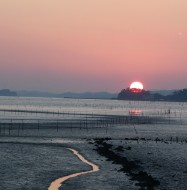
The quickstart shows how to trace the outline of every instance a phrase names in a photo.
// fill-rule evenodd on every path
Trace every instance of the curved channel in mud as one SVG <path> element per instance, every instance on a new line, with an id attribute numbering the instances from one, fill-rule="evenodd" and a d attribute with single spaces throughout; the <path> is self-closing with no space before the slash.
<path id="1" fill-rule="evenodd" d="M 92 167 L 92 169 L 91 170 L 77 173 L 71 174 L 67 176 L 65 176 L 54 181 L 53 181 L 48 189 L 49 190 L 58 190 L 61 186 L 63 182 L 72 178 L 76 177 L 80 175 L 86 174 L 99 171 L 99 166 L 96 165 L 91 162 L 90 162 L 84 158 L 80 153 L 79 155 L 79 152 L 71 148 L 66 148 L 69 150 L 73 152 L 73 154 L 74 154 L 83 162 L 88 165 Z"/>

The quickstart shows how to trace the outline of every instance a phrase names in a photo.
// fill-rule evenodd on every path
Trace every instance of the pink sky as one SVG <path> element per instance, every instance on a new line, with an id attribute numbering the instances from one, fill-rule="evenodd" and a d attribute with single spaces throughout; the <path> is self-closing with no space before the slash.
<path id="1" fill-rule="evenodd" d="M 34 0 L 30 1 L 22 0 L 0 0 L 0 88 L 9 88 L 18 90 L 23 89 L 60 92 L 71 91 L 104 91 L 119 92 L 122 88 L 126 88 L 134 81 L 141 81 L 144 85 L 146 89 L 170 89 L 187 88 L 187 0 L 68 0 Z"/>

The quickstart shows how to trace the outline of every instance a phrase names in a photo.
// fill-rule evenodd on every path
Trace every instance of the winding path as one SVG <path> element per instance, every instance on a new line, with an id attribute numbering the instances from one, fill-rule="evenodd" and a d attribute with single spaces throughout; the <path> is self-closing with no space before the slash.
<path id="1" fill-rule="evenodd" d="M 59 190 L 59 189 L 61 186 L 63 182 L 67 180 L 81 175 L 90 173 L 99 171 L 99 166 L 96 165 L 91 162 L 90 162 L 84 158 L 80 153 L 79 155 L 79 152 L 71 148 L 66 148 L 69 150 L 73 152 L 73 154 L 74 154 L 83 162 L 88 165 L 92 167 L 92 169 L 91 170 L 77 173 L 71 174 L 67 176 L 65 176 L 54 181 L 53 181 L 48 189 L 49 190 Z"/>

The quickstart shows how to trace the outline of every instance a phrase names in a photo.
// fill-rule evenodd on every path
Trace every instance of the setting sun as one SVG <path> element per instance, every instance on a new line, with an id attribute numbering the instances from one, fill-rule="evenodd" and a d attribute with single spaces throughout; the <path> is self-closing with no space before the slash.
<path id="1" fill-rule="evenodd" d="M 138 92 L 143 90 L 143 84 L 139 82 L 133 82 L 132 84 L 131 82 L 130 89 L 134 92 Z"/>

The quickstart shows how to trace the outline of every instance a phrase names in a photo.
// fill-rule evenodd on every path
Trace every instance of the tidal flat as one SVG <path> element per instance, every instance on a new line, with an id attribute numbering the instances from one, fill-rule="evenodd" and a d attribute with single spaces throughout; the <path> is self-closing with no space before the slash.
<path id="1" fill-rule="evenodd" d="M 166 140 L 162 140 L 146 138 L 114 138 L 108 137 L 102 138 L 100 137 L 90 138 L 90 135 L 81 138 L 78 134 L 78 138 L 56 137 L 51 138 L 29 137 L 1 137 L 0 150 L 0 173 L 1 171 L 0 179 L 1 189 L 27 189 L 31 190 L 36 189 L 48 189 L 51 183 L 57 179 L 75 173 L 90 170 L 90 166 L 85 164 L 66 148 L 73 148 L 78 151 L 89 161 L 99 166 L 100 170 L 98 172 L 82 175 L 65 181 L 59 189 L 85 189 L 92 190 L 101 189 L 99 190 L 128 189 L 132 190 L 141 189 L 178 189 L 182 190 L 186 188 L 187 184 L 187 144 L 185 140 L 178 142 L 174 139 Z M 152 178 L 150 182 L 149 175 Z M 132 165 L 136 167 L 131 168 Z M 134 174 L 141 174 L 136 176 Z"/>
<path id="2" fill-rule="evenodd" d="M 127 102 L 91 100 L 67 100 L 55 99 L 49 102 L 49 99 L 22 99 L 17 106 L 17 99 L 5 99 L 3 105 L 0 105 L 0 184 L 0 189 L 5 190 L 46 190 L 50 187 L 52 182 L 65 176 L 82 172 L 83 174 L 64 181 L 58 189 L 61 190 L 77 189 L 84 190 L 124 190 L 168 190 L 172 189 L 181 190 L 185 190 L 187 185 L 187 105 L 183 103 L 133 102 Z M 81 161 L 69 148 L 76 150 L 88 161 L 98 166 L 99 170 L 91 173 L 84 173 L 91 170 L 91 166 Z M 141 114 L 139 115 L 131 115 L 135 113 Z"/>

